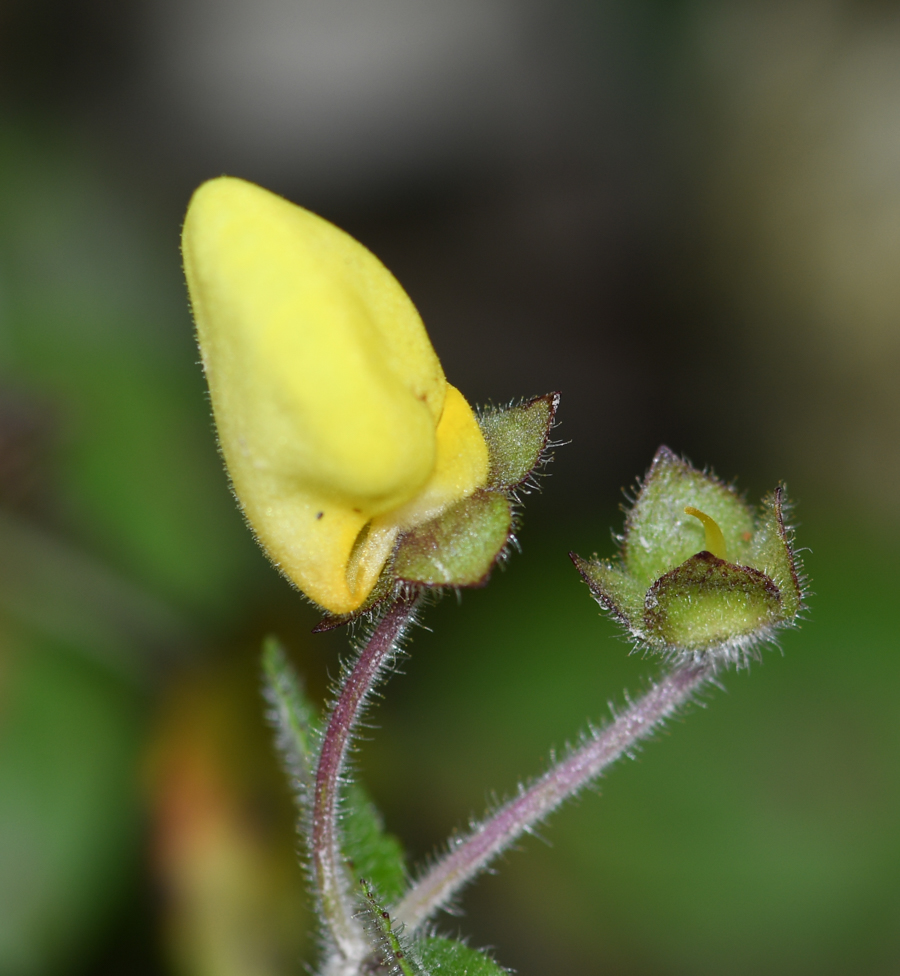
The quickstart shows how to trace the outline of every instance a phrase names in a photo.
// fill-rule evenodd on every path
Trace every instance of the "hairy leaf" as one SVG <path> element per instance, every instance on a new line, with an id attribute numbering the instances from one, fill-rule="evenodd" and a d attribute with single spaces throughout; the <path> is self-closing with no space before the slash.
<path id="1" fill-rule="evenodd" d="M 375 967 L 367 968 L 366 972 L 377 966 L 377 972 L 383 976 L 427 976 L 407 943 L 395 929 L 389 912 L 365 879 L 361 879 L 360 884 L 363 901 L 363 909 L 361 916 L 366 924 L 373 946 L 373 960 Z"/>
<path id="2" fill-rule="evenodd" d="M 387 902 L 396 901 L 407 888 L 407 876 L 404 852 L 398 839 L 385 831 L 381 815 L 362 787 L 352 783 L 346 790 L 341 821 L 344 853 L 351 865 L 355 876 L 369 883 L 379 898 Z"/>
<path id="3" fill-rule="evenodd" d="M 426 938 L 415 944 L 415 952 L 428 976 L 504 976 L 509 972 L 485 954 L 472 949 L 460 942 L 443 938 Z"/>
<path id="4" fill-rule="evenodd" d="M 277 640 L 270 636 L 265 640 L 263 653 L 264 695 L 270 706 L 269 718 L 276 731 L 276 742 L 292 782 L 292 787 L 301 808 L 305 805 L 314 774 L 317 753 L 316 712 L 305 696 L 300 679 Z"/>

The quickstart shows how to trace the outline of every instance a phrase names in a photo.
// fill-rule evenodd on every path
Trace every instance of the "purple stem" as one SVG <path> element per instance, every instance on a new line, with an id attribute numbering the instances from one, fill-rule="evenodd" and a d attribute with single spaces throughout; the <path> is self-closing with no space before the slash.
<path id="1" fill-rule="evenodd" d="M 355 915 L 358 909 L 353 899 L 340 846 L 340 832 L 338 828 L 338 800 L 348 750 L 354 730 L 366 701 L 384 669 L 394 655 L 405 630 L 413 619 L 419 595 L 397 599 L 382 616 L 343 684 L 323 738 L 316 773 L 312 817 L 311 856 L 314 875 L 324 917 L 338 953 L 348 960 L 368 951 L 368 943 Z"/>
<path id="2" fill-rule="evenodd" d="M 461 888 L 522 834 L 528 832 L 566 799 L 571 797 L 641 740 L 649 736 L 657 725 L 676 712 L 713 673 L 711 667 L 691 665 L 675 669 L 608 726 L 591 737 L 587 742 L 478 826 L 465 838 L 454 844 L 448 853 L 414 884 L 391 913 L 411 933 L 454 898 Z"/>

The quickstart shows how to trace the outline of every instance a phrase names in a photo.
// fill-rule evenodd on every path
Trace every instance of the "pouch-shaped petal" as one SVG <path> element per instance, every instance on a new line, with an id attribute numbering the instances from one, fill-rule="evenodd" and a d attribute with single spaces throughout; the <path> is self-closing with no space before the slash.
<path id="1" fill-rule="evenodd" d="M 312 599 L 337 614 L 356 608 L 367 596 L 348 585 L 347 568 L 354 545 L 367 522 L 409 504 L 431 479 L 437 459 L 436 431 L 444 411 L 447 383 L 417 311 L 397 281 L 367 249 L 330 223 L 255 185 L 226 176 L 201 185 L 192 198 L 183 229 L 184 265 L 221 447 L 236 494 L 253 529 L 274 562 Z"/>
<path id="2" fill-rule="evenodd" d="M 347 571 L 348 584 L 354 593 L 369 593 L 375 585 L 380 572 L 400 535 L 437 517 L 449 507 L 467 497 L 486 481 L 489 469 L 488 447 L 472 409 L 457 388 L 448 383 L 442 416 L 435 432 L 436 454 L 431 476 L 419 492 L 407 503 L 372 520 L 366 527 L 354 546 Z"/>

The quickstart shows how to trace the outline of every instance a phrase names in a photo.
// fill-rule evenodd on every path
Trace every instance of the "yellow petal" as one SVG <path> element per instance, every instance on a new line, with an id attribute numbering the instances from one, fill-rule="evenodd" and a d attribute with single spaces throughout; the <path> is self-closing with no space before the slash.
<path id="1" fill-rule="evenodd" d="M 436 431 L 436 462 L 430 479 L 419 493 L 405 505 L 373 520 L 368 527 L 364 539 L 359 540 L 353 553 L 347 573 L 348 585 L 353 592 L 370 592 L 400 533 L 423 523 L 472 493 L 476 488 L 485 484 L 489 467 L 488 449 L 479 425 L 469 404 L 456 388 L 448 384 L 444 411 Z"/>
<path id="2" fill-rule="evenodd" d="M 348 612 L 361 604 L 374 584 L 370 570 L 348 574 L 351 555 L 364 528 L 409 507 L 414 518 L 420 493 L 435 493 L 435 477 L 465 482 L 459 471 L 481 462 L 463 461 L 454 476 L 437 475 L 446 468 L 439 425 L 458 415 L 457 407 L 445 410 L 448 386 L 420 317 L 398 282 L 364 246 L 321 218 L 245 181 L 223 177 L 200 186 L 190 203 L 182 235 L 185 270 L 221 446 L 235 491 L 254 531 L 272 560 L 311 598 L 333 612 Z"/>

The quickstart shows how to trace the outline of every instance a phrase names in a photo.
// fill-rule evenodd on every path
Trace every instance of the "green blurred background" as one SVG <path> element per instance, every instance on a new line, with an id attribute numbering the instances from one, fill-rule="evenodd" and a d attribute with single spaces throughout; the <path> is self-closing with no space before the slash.
<path id="1" fill-rule="evenodd" d="M 450 379 L 475 403 L 561 390 L 561 447 L 540 495 L 529 498 L 520 554 L 487 587 L 431 609 L 358 757 L 368 785 L 415 859 L 545 764 L 550 754 L 655 674 L 600 617 L 565 553 L 611 553 L 621 496 L 662 442 L 740 483 L 754 499 L 783 478 L 796 501 L 813 593 L 807 621 L 749 674 L 731 675 L 690 714 L 544 828 L 464 896 L 462 917 L 443 916 L 441 930 L 468 935 L 522 975 L 891 974 L 900 971 L 900 663 L 896 638 L 900 384 L 900 7 L 895 2 L 696 0 L 8 0 L 0 6 L 0 972 L 3 976 L 131 974 L 194 976 L 274 976 L 303 972 L 314 951 L 286 790 L 271 752 L 257 686 L 261 637 L 278 633 L 320 701 L 346 647 L 344 633 L 310 636 L 317 615 L 265 564 L 235 510 L 217 454 L 178 263 L 178 227 L 193 186 L 224 171 L 260 182 L 344 225 L 386 261 L 419 305 Z"/>

